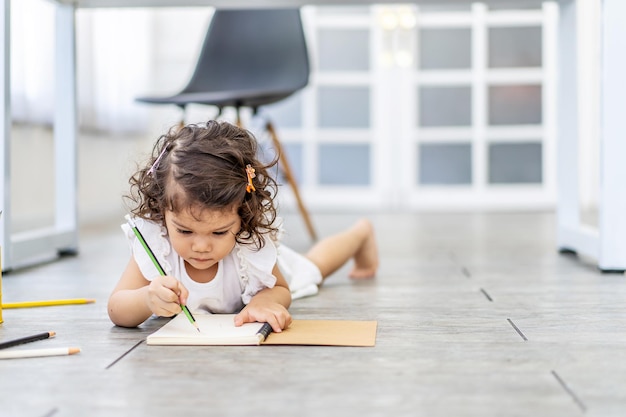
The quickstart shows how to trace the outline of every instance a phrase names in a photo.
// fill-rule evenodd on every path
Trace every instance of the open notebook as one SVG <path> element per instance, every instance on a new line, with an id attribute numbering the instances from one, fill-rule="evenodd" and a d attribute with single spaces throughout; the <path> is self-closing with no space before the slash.
<path id="1" fill-rule="evenodd" d="M 191 325 L 185 315 L 181 314 L 175 317 L 158 330 L 147 337 L 147 344 L 153 345 L 303 345 L 352 346 L 375 346 L 377 321 L 314 320 L 293 320 L 289 328 L 279 333 L 271 333 L 267 325 L 263 323 L 248 323 L 236 328 L 233 323 L 234 314 L 194 314 L 200 333 Z"/>

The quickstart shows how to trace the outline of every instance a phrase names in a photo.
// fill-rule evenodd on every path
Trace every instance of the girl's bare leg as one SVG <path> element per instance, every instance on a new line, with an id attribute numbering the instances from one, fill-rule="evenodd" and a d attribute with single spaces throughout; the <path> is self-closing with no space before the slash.
<path id="1" fill-rule="evenodd" d="M 343 232 L 333 235 L 322 240 L 312 247 L 306 255 L 320 270 L 324 279 L 340 268 L 351 259 L 354 259 L 354 267 L 349 276 L 356 279 L 363 278 L 369 278 L 375 276 L 379 263 L 377 246 L 372 225 L 367 219 L 361 219 L 349 229 Z"/>

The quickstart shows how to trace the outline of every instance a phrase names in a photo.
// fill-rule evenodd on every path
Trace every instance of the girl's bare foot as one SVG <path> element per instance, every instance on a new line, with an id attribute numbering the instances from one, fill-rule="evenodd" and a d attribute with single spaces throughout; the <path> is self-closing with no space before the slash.
<path id="1" fill-rule="evenodd" d="M 377 245 L 372 224 L 366 219 L 362 219 L 353 226 L 353 230 L 362 236 L 362 243 L 360 247 L 354 255 L 354 267 L 349 276 L 354 279 L 360 279 L 371 278 L 375 276 L 378 268 L 379 262 Z"/>

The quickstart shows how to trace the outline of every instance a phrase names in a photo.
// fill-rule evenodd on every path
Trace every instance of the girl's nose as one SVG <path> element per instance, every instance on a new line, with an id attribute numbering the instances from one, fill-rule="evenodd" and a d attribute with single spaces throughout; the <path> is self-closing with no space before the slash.
<path id="1" fill-rule="evenodd" d="M 199 237 L 195 239 L 194 240 L 192 244 L 192 250 L 195 252 L 210 252 L 212 248 L 212 246 L 211 239 L 206 237 Z"/>

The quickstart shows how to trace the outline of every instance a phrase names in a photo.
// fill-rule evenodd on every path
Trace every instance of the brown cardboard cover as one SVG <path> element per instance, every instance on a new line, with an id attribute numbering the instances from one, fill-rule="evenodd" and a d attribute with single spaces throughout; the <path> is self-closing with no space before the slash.
<path id="1" fill-rule="evenodd" d="M 289 327 L 282 332 L 278 333 L 272 332 L 267 338 L 263 344 L 266 345 L 304 345 L 347 346 L 374 346 L 376 341 L 377 321 L 371 321 L 321 320 L 300 320 L 294 319 Z"/>

